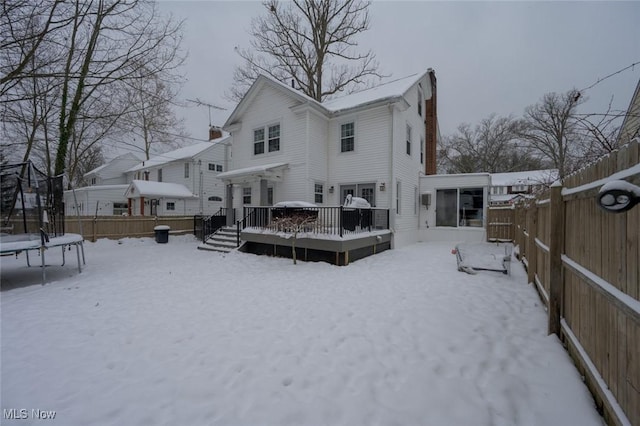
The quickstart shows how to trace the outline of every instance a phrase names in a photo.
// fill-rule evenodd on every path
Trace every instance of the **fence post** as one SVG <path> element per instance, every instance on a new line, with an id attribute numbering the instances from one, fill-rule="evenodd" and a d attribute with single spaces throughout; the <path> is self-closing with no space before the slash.
<path id="1" fill-rule="evenodd" d="M 563 277 L 561 255 L 563 250 L 564 230 L 564 205 L 562 197 L 562 184 L 556 183 L 550 188 L 550 222 L 549 263 L 550 272 L 549 309 L 548 308 L 549 315 L 548 334 L 555 334 L 560 338 L 561 332 L 560 321 L 562 297 Z"/>
<path id="2" fill-rule="evenodd" d="M 528 267 L 527 271 L 528 275 L 528 282 L 535 285 L 535 278 L 537 266 L 537 247 L 535 241 L 537 237 L 537 209 L 536 200 L 534 199 L 531 207 L 530 208 L 530 219 L 528 227 L 529 235 L 529 242 L 527 250 L 527 257 Z"/>

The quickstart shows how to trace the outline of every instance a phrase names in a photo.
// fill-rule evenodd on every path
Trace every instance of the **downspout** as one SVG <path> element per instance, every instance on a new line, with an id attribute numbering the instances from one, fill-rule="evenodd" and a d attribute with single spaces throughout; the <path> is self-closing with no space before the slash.
<path id="1" fill-rule="evenodd" d="M 305 181 L 307 186 L 306 191 L 305 197 L 307 197 L 307 202 L 315 202 L 311 195 L 315 192 L 308 189 L 313 189 L 309 173 L 310 153 L 310 146 L 309 139 L 310 135 L 309 128 L 309 111 L 307 110 L 305 114 L 305 118 L 306 124 L 305 122 L 306 130 L 305 128 L 306 138 L 306 177 Z"/>
<path id="2" fill-rule="evenodd" d="M 392 211 L 396 211 L 394 210 L 395 205 L 393 195 L 397 188 L 396 183 L 394 179 L 394 116 L 395 108 L 393 103 L 389 103 L 388 107 L 391 113 L 390 138 L 390 152 L 389 156 L 390 164 L 389 171 L 390 169 L 389 184 L 389 190 L 388 194 L 389 200 L 388 207 L 389 205 L 390 224 L 393 224 L 395 221 L 395 217 L 391 218 Z"/>

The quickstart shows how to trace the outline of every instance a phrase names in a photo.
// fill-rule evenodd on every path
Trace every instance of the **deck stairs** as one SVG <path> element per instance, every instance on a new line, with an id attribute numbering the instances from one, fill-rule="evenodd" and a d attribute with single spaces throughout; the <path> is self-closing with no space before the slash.
<path id="1" fill-rule="evenodd" d="M 221 227 L 205 241 L 198 246 L 198 249 L 226 253 L 236 249 L 237 245 L 237 236 L 235 227 Z"/>

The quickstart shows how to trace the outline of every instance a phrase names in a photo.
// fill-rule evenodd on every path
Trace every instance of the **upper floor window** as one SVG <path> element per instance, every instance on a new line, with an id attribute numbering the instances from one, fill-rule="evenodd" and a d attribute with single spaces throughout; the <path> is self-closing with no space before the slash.
<path id="1" fill-rule="evenodd" d="M 222 172 L 223 170 L 223 166 L 219 164 L 217 165 L 216 166 L 216 171 L 218 172 Z"/>
<path id="2" fill-rule="evenodd" d="M 421 89 L 419 87 L 418 90 L 417 108 L 419 116 L 422 116 L 423 104 L 423 94 Z"/>
<path id="3" fill-rule="evenodd" d="M 354 151 L 355 144 L 354 141 L 355 131 L 354 122 L 349 122 L 351 123 L 346 123 L 341 125 L 341 133 L 340 137 L 341 147 L 341 152 L 345 152 Z"/>
<path id="4" fill-rule="evenodd" d="M 158 169 L 157 172 L 157 180 L 158 182 L 162 182 L 162 169 Z"/>
<path id="5" fill-rule="evenodd" d="M 423 137 L 421 137 L 420 144 L 420 163 L 423 164 L 424 164 L 424 156 L 425 142 Z"/>
<path id="6" fill-rule="evenodd" d="M 91 178 L 91 185 L 95 185 L 97 181 L 95 177 Z"/>
<path id="7" fill-rule="evenodd" d="M 406 130 L 406 151 L 407 155 L 411 156 L 411 151 L 412 133 L 412 129 L 410 125 L 408 124 L 407 123 Z"/>
<path id="8" fill-rule="evenodd" d="M 190 172 L 190 164 L 188 163 L 184 163 L 184 178 L 189 178 Z"/>
<path id="9" fill-rule="evenodd" d="M 219 164 L 212 163 L 208 163 L 208 169 L 209 171 L 213 171 L 222 172 L 223 170 L 223 166 Z"/>
<path id="10" fill-rule="evenodd" d="M 264 129 L 256 129 L 258 130 L 254 130 L 254 155 L 262 154 L 265 152 L 264 145 L 264 133 L 265 135 Z"/>
<path id="11" fill-rule="evenodd" d="M 280 126 L 278 123 L 277 125 L 269 126 L 268 131 L 268 148 L 269 152 L 280 151 Z"/>

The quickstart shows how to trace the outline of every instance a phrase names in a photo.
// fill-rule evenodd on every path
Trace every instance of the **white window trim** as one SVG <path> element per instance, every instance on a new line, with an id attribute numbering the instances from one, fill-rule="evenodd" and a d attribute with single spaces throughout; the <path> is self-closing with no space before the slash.
<path id="1" fill-rule="evenodd" d="M 281 121 L 274 121 L 261 126 L 256 127 L 252 129 L 251 136 L 251 151 L 252 157 L 259 157 L 261 158 L 265 156 L 275 155 L 279 154 L 283 152 L 283 126 Z M 274 151 L 269 151 L 269 127 L 280 126 L 279 135 L 279 149 Z M 258 154 L 255 153 L 255 132 L 259 130 L 263 130 L 263 152 Z"/>
<path id="2" fill-rule="evenodd" d="M 412 144 L 413 134 L 413 128 L 410 123 L 406 123 L 406 135 L 405 148 L 405 152 L 410 158 L 412 155 L 413 150 L 412 148 L 413 142 Z M 408 149 L 409 152 L 407 152 L 407 147 Z"/>
<path id="3" fill-rule="evenodd" d="M 313 189 L 314 197 L 314 203 L 319 204 L 324 204 L 325 200 L 325 196 L 324 194 L 325 190 L 325 186 L 324 182 L 314 182 L 314 191 Z M 322 199 L 322 201 L 317 202 L 316 197 L 317 195 L 321 195 Z M 321 192 L 317 192 L 316 189 L 316 185 L 319 185 L 321 188 Z"/>
<path id="4" fill-rule="evenodd" d="M 339 154 L 345 154 L 347 155 L 355 153 L 357 150 L 357 135 L 358 135 L 356 118 L 352 119 L 349 119 L 339 122 L 337 127 L 338 151 Z M 342 126 L 351 123 L 353 124 L 353 150 L 349 151 L 342 151 Z"/>

